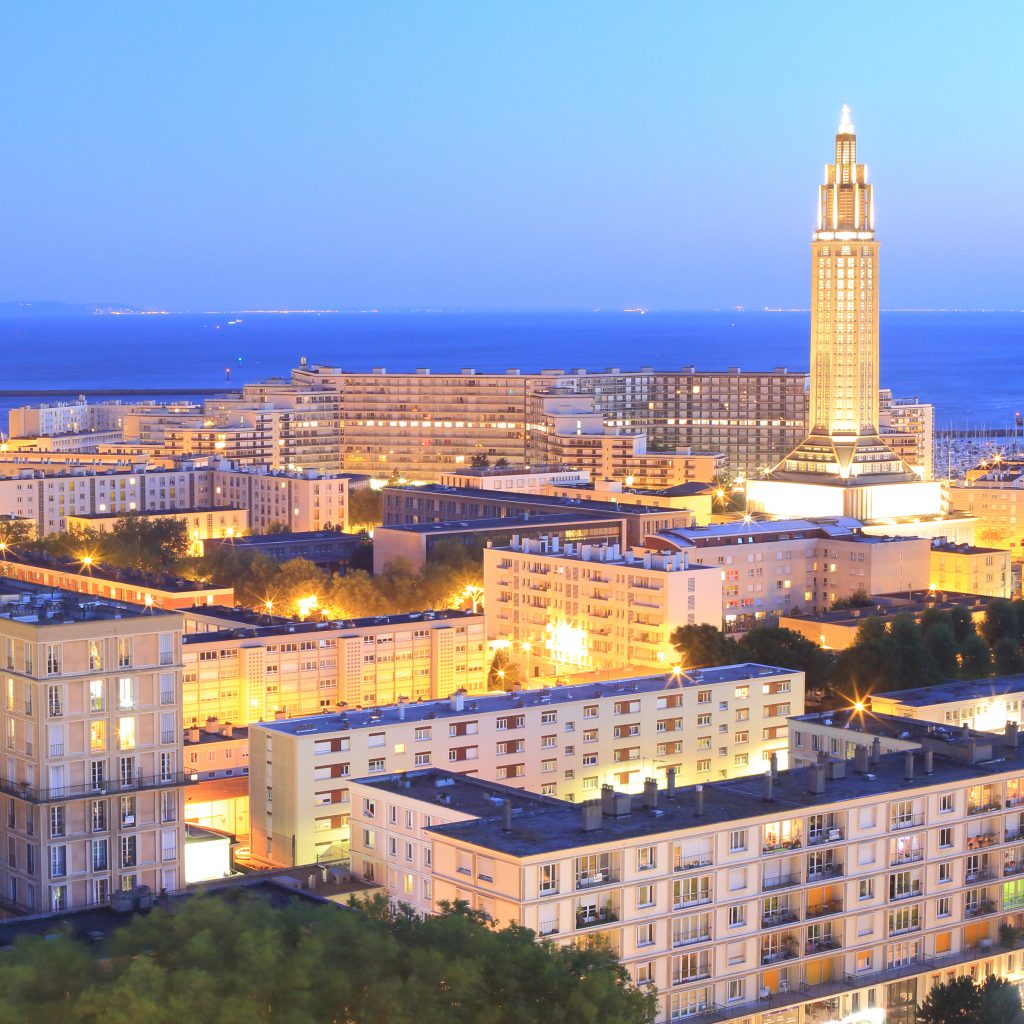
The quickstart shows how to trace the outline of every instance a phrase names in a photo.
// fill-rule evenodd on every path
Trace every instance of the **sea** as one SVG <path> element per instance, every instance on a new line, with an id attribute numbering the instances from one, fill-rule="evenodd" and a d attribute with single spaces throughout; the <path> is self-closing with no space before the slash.
<path id="1" fill-rule="evenodd" d="M 575 368 L 600 369 L 676 368 L 768 370 L 778 367 L 808 369 L 809 314 L 805 311 L 730 311 L 698 312 L 379 312 L 13 315 L 0 316 L 0 431 L 5 427 L 9 407 L 66 400 L 82 392 L 105 390 L 108 397 L 145 398 L 162 389 L 184 398 L 273 376 L 285 376 L 303 359 L 359 372 L 381 367 L 397 372 L 425 367 L 438 371 L 473 367 L 480 370 Z M 885 312 L 881 314 L 881 383 L 900 397 L 916 397 L 936 406 L 936 427 L 952 430 L 1012 430 L 1024 403 L 1024 312 Z"/>

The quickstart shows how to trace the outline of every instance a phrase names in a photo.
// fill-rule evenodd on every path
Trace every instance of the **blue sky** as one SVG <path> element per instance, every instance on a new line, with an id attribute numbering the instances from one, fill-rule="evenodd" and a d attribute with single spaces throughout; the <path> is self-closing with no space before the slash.
<path id="1" fill-rule="evenodd" d="M 842 103 L 849 102 L 876 194 L 884 306 L 1024 308 L 1021 265 L 1024 76 L 1019 67 L 1024 11 L 1020 4 L 732 2 L 545 3 L 165 2 L 31 4 L 0 1 L 0 86 L 3 90 L 4 142 L 0 168 L 0 300 L 111 301 L 158 308 L 665 308 L 806 306 L 816 193 Z"/>

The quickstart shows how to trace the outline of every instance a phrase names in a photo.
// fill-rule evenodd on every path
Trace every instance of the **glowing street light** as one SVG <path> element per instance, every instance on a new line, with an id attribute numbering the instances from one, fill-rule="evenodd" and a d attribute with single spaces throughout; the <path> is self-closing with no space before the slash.
<path id="1" fill-rule="evenodd" d="M 315 595 L 309 595 L 309 596 L 301 598 L 296 603 L 300 619 L 305 619 L 309 617 L 311 613 L 317 609 L 319 604 L 319 598 Z"/>

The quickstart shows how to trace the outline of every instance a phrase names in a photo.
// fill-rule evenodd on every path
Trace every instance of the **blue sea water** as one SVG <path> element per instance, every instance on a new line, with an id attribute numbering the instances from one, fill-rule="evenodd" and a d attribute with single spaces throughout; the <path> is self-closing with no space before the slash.
<path id="1" fill-rule="evenodd" d="M 807 369 L 809 316 L 806 312 L 722 312 L 576 313 L 403 313 L 7 316 L 0 319 L 0 429 L 6 425 L 6 409 L 35 399 L 2 395 L 7 390 L 65 389 L 69 397 L 85 389 L 214 388 L 226 385 L 228 367 L 232 385 L 276 375 L 286 376 L 301 358 L 360 371 L 382 366 L 394 371 L 426 367 L 439 371 L 471 366 L 481 370 L 564 368 L 676 368 L 693 364 L 702 369 Z M 881 316 L 881 380 L 898 395 L 935 403 L 937 426 L 1005 427 L 1024 406 L 1024 313 L 890 312 Z"/>

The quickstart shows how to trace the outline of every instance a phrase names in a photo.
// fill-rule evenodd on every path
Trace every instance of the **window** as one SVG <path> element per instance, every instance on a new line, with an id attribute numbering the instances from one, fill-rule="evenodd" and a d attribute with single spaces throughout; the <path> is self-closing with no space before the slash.
<path id="1" fill-rule="evenodd" d="M 50 807 L 49 812 L 49 834 L 50 838 L 64 837 L 66 834 L 66 809 L 64 805 L 55 805 Z"/>
<path id="2" fill-rule="evenodd" d="M 103 679 L 91 680 L 89 683 L 89 709 L 91 713 L 101 712 L 105 710 L 106 705 L 105 698 L 105 688 Z"/>
<path id="3" fill-rule="evenodd" d="M 950 793 L 940 795 L 940 800 L 939 809 L 940 813 L 950 813 L 954 811 L 954 794 Z"/>
<path id="4" fill-rule="evenodd" d="M 385 771 L 385 759 L 382 758 L 378 759 L 370 759 L 368 763 L 368 771 L 372 773 L 381 772 Z"/>
<path id="5" fill-rule="evenodd" d="M 865 900 L 873 898 L 873 878 L 859 879 L 858 886 L 858 899 Z"/>
<path id="6" fill-rule="evenodd" d="M 90 860 L 93 871 L 103 871 L 108 869 L 108 842 L 105 838 L 98 840 L 92 840 L 90 844 Z"/>
<path id="7" fill-rule="evenodd" d="M 119 710 L 131 710 L 135 708 L 136 695 L 135 688 L 135 680 L 131 677 L 120 677 L 118 681 L 118 706 Z"/>
<path id="8" fill-rule="evenodd" d="M 938 869 L 938 881 L 941 883 L 946 883 L 951 881 L 952 877 L 952 862 L 944 862 L 939 864 Z"/>
<path id="9" fill-rule="evenodd" d="M 137 838 L 135 834 L 121 836 L 120 843 L 121 860 L 120 865 L 123 868 L 136 866 L 137 860 Z"/>
<path id="10" fill-rule="evenodd" d="M 939 898 L 936 902 L 936 913 L 937 917 L 946 917 L 950 916 L 950 899 L 948 896 Z"/>
<path id="11" fill-rule="evenodd" d="M 649 946 L 654 944 L 656 940 L 655 935 L 655 924 L 652 922 L 637 926 L 636 933 L 636 945 L 639 947 Z"/>
<path id="12" fill-rule="evenodd" d="M 51 878 L 58 878 L 66 876 L 67 856 L 67 848 L 63 845 L 51 846 L 49 851 L 50 855 L 49 873 Z"/>
<path id="13" fill-rule="evenodd" d="M 636 889 L 636 905 L 638 909 L 650 907 L 655 904 L 655 889 L 652 884 L 638 886 Z"/>
<path id="14" fill-rule="evenodd" d="M 656 847 L 652 846 L 645 846 L 637 849 L 636 854 L 636 867 L 637 871 L 653 870 L 656 866 Z"/>
<path id="15" fill-rule="evenodd" d="M 745 925 L 745 914 L 746 906 L 742 905 L 735 905 L 729 908 L 729 927 L 739 927 Z"/>
<path id="16" fill-rule="evenodd" d="M 52 718 L 63 716 L 63 686 L 59 685 L 49 685 L 47 688 L 47 708 L 48 716 Z"/>
<path id="17" fill-rule="evenodd" d="M 939 848 L 948 848 L 953 847 L 952 828 L 948 827 L 945 827 L 939 830 Z"/>
<path id="18" fill-rule="evenodd" d="M 538 878 L 538 891 L 543 894 L 550 894 L 559 892 L 559 865 L 556 863 L 540 864 Z"/>
<path id="19" fill-rule="evenodd" d="M 119 637 L 117 641 L 117 668 L 131 667 L 132 659 L 131 637 Z"/>
<path id="20" fill-rule="evenodd" d="M 738 852 L 747 850 L 747 832 L 744 830 L 731 831 L 729 839 L 731 852 Z"/>

